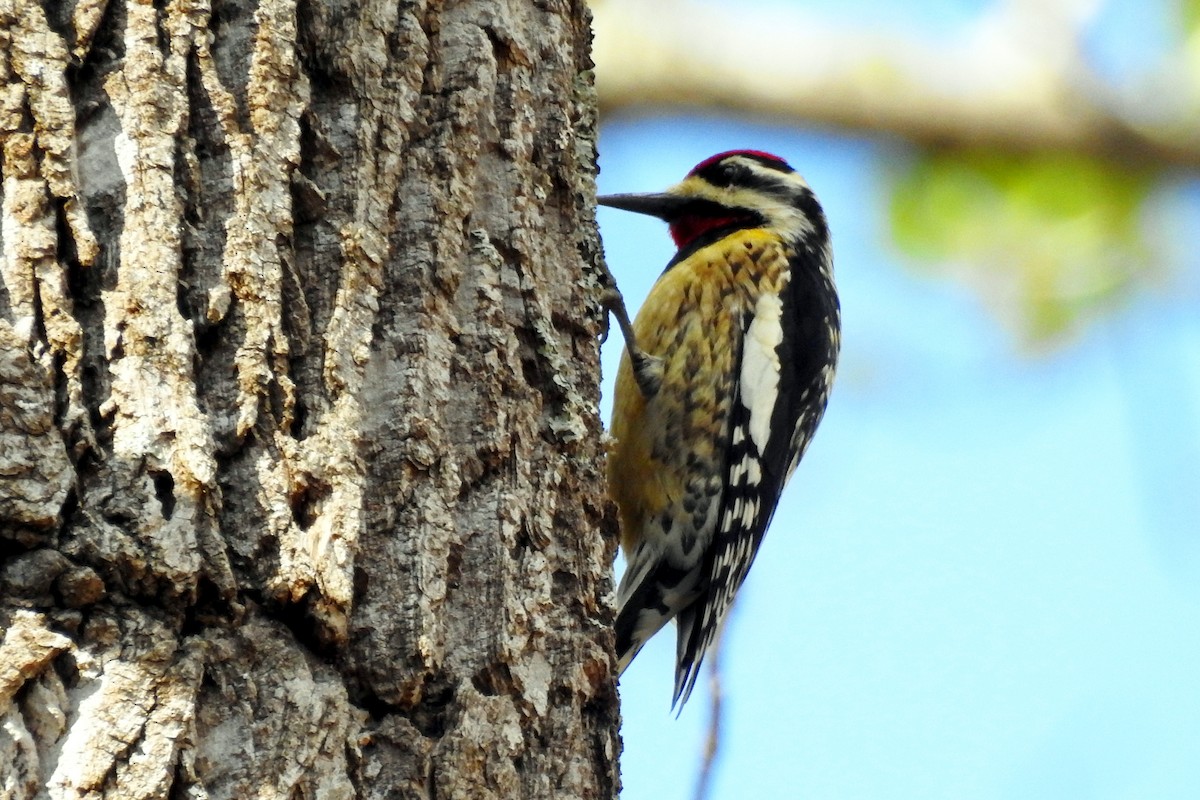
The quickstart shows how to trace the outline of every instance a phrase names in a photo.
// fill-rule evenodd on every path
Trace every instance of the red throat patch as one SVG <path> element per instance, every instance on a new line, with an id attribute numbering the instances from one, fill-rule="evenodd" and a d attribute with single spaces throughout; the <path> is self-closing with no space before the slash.
<path id="1" fill-rule="evenodd" d="M 671 221 L 669 227 L 671 235 L 678 249 L 682 250 L 707 232 L 734 225 L 739 221 L 739 217 L 733 216 L 714 217 L 693 215 L 680 217 Z"/>

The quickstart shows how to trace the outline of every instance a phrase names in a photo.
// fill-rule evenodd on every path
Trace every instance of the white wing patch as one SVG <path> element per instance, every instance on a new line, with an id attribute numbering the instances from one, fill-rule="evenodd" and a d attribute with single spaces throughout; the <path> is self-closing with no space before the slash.
<path id="1" fill-rule="evenodd" d="M 783 338 L 781 321 L 782 301 L 777 294 L 763 293 L 757 300 L 753 319 L 745 334 L 740 381 L 741 401 L 750 413 L 750 436 L 760 454 L 765 453 L 771 430 L 771 419 L 778 396 L 780 365 L 777 349 Z"/>

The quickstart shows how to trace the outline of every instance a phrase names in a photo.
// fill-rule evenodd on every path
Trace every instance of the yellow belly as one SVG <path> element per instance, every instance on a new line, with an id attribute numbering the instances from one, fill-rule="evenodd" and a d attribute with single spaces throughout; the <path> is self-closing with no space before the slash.
<path id="1" fill-rule="evenodd" d="M 781 239 L 758 228 L 739 232 L 698 251 L 666 272 L 656 283 L 633 323 L 638 346 L 647 354 L 663 359 L 662 387 L 651 399 L 644 398 L 635 380 L 627 353 L 622 356 L 616 382 L 608 470 L 610 487 L 620 512 L 623 548 L 628 552 L 645 536 L 665 536 L 671 524 L 694 525 L 702 522 L 707 500 L 717 494 L 724 478 L 727 431 L 744 316 L 763 291 L 778 292 L 786 278 L 787 252 Z"/>

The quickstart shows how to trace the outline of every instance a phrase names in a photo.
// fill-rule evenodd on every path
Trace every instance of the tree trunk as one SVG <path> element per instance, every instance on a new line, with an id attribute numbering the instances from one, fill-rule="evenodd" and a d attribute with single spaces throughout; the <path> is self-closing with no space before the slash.
<path id="1" fill-rule="evenodd" d="M 598 405 L 599 249 L 593 221 L 594 119 L 587 10 L 582 2 L 382 2 L 378 0 L 0 0 L 0 215 L 0 798 L 615 798 L 618 718 L 606 597 L 615 537 L 602 471 Z"/>

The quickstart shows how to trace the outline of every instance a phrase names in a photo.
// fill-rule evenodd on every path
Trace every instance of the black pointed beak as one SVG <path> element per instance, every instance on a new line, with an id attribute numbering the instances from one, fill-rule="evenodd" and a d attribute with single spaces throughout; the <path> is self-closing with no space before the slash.
<path id="1" fill-rule="evenodd" d="M 654 216 L 668 221 L 679 213 L 687 205 L 692 201 L 688 198 L 666 193 L 638 193 L 600 196 L 596 199 L 598 204 L 623 210 Z"/>

